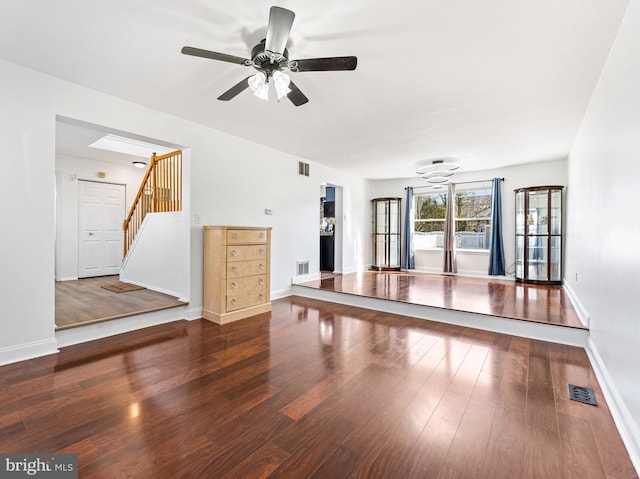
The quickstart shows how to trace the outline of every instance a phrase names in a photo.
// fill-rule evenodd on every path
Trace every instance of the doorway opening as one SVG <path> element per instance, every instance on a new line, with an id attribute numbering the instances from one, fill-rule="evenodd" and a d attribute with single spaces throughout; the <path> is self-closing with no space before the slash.
<path id="1" fill-rule="evenodd" d="M 343 188 L 339 186 L 330 184 L 322 184 L 320 191 L 320 239 L 320 269 L 319 267 L 321 277 L 329 277 L 333 275 L 342 273 L 343 229 Z"/>
<path id="2" fill-rule="evenodd" d="M 151 152 L 146 159 L 141 152 L 126 152 L 89 146 L 111 135 L 130 140 L 136 147 L 143 143 L 174 150 L 182 147 L 153 139 L 69 118 L 58 116 L 56 120 L 55 184 L 55 322 L 57 330 L 184 305 L 189 295 L 188 266 L 181 258 L 188 257 L 189 237 L 186 233 L 171 245 L 171 255 L 165 255 L 167 278 L 152 269 L 157 262 L 143 258 L 135 263 L 137 270 L 130 268 L 125 281 L 144 287 L 140 290 L 118 293 L 101 287 L 121 281 L 124 237 L 122 225 L 147 170 L 138 166 L 150 164 Z M 168 219 L 179 225 L 179 231 L 188 231 L 188 204 L 176 220 Z M 150 277 L 159 279 L 153 281 L 146 279 Z"/>

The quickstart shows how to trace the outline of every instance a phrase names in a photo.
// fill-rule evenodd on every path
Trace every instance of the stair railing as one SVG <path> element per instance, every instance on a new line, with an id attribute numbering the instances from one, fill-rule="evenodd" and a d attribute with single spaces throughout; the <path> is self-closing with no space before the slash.
<path id="1" fill-rule="evenodd" d="M 124 255 L 125 257 L 138 232 L 147 213 L 181 211 L 182 207 L 182 150 L 178 150 L 161 156 L 153 154 L 149 166 L 141 183 L 140 187 L 127 216 L 123 223 L 124 239 Z"/>

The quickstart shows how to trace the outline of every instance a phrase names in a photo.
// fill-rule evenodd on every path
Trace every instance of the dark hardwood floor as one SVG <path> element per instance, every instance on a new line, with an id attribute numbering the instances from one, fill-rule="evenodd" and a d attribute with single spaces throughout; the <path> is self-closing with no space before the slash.
<path id="1" fill-rule="evenodd" d="M 65 348 L 59 354 L 0 367 L 0 450 L 4 452 L 66 452 L 79 454 L 79 478 L 112 478 L 414 478 L 633 478 L 637 477 L 583 349 L 296 297 L 273 301 L 273 312 L 221 326 L 202 320 L 176 322 Z M 568 400 L 567 382 L 595 389 L 597 407 Z"/>
<path id="2" fill-rule="evenodd" d="M 102 276 L 71 281 L 61 281 L 55 283 L 55 323 L 58 330 L 114 319 L 170 308 L 182 306 L 187 304 L 170 295 L 147 289 L 117 293 L 105 289 L 101 286 L 119 282 L 119 275 L 111 276 Z"/>
<path id="3" fill-rule="evenodd" d="M 364 271 L 343 275 L 336 275 L 299 284 L 298 286 L 387 300 L 513 319 L 574 328 L 585 329 L 561 286 L 547 286 L 517 283 L 513 281 L 479 277 L 409 272 L 388 272 Z"/>

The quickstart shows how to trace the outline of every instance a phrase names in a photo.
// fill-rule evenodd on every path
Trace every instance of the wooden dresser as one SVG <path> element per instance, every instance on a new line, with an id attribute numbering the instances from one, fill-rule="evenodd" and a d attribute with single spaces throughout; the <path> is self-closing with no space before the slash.
<path id="1" fill-rule="evenodd" d="M 204 226 L 204 294 L 203 317 L 218 324 L 222 324 L 266 312 L 271 311 L 270 292 L 270 257 L 271 227 Z"/>

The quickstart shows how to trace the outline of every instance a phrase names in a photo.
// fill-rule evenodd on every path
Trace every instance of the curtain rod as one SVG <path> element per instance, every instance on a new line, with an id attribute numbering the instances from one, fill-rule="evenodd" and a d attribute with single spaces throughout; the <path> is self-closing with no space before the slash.
<path id="1" fill-rule="evenodd" d="M 487 179 L 485 180 L 477 180 L 461 182 L 453 183 L 455 185 L 483 182 L 490 182 L 494 180 L 492 179 Z M 424 185 L 420 186 L 416 186 L 412 187 L 415 189 L 420 188 L 429 188 L 433 186 L 434 185 Z M 502 181 L 504 181 L 504 177 L 500 178 L 498 178 Z M 408 187 L 403 188 L 406 190 L 407 188 Z"/>

